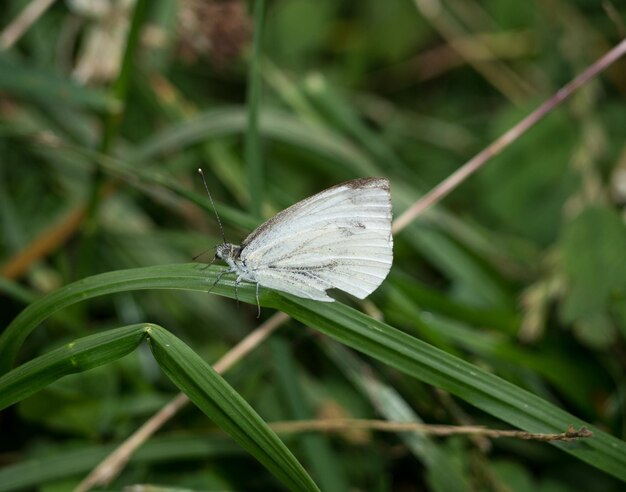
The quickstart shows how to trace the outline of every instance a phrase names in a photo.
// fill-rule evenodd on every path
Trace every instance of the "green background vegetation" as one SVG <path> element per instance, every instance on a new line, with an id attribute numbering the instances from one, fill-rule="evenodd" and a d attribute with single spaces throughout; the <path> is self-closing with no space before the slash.
<path id="1" fill-rule="evenodd" d="M 208 367 L 258 325 L 253 286 L 242 286 L 237 307 L 229 280 L 205 294 L 220 268 L 203 269 L 189 259 L 220 241 L 219 229 L 195 169 L 203 167 L 229 239 L 237 244 L 254 226 L 293 203 L 340 181 L 373 174 L 390 178 L 396 216 L 623 38 L 626 13 L 618 2 L 474 0 L 417 1 L 268 0 L 255 6 L 237 2 L 138 0 L 136 8 L 98 16 L 59 1 L 11 48 L 0 52 L 0 327 L 0 489 L 66 490 L 72 488 L 113 449 L 182 388 L 194 401 L 141 448 L 110 488 L 139 483 L 194 489 L 265 490 L 281 489 L 325 490 L 479 490 L 512 491 L 621 490 L 626 479 L 626 226 L 626 62 L 619 61 L 439 203 L 395 236 L 393 269 L 384 284 L 363 304 L 339 294 L 340 303 L 324 304 L 264 292 L 261 322 L 279 309 L 294 318 L 219 379 Z M 569 424 L 593 426 L 594 438 L 554 445 L 518 440 L 357 432 L 288 434 L 279 439 L 262 423 L 323 417 L 363 418 L 521 429 L 533 432 L 564 432 Z M 0 5 L 0 26 L 7 26 L 28 2 L 9 0 Z M 98 79 L 84 74 L 112 59 L 113 70 Z M 103 51 L 89 55 L 90 42 L 108 32 Z"/>

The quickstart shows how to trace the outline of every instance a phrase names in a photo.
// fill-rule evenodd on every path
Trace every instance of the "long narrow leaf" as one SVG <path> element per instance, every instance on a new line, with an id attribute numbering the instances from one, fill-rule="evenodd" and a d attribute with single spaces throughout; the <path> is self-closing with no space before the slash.
<path id="1" fill-rule="evenodd" d="M 588 425 L 579 419 L 544 400 L 479 368 L 340 303 L 321 303 L 262 291 L 261 305 L 280 309 L 304 323 L 325 333 L 339 341 L 423 381 L 446 390 L 490 414 L 522 429 L 532 432 L 563 432 L 569 425 L 580 426 L 587 425 L 594 433 L 594 437 L 585 441 L 553 444 L 584 461 L 621 479 L 626 481 L 626 443 Z M 99 295 L 133 289 L 173 289 L 206 290 L 219 270 L 214 267 L 202 271 L 197 264 L 152 267 L 112 272 L 88 278 L 62 288 L 27 307 L 11 324 L 0 339 L 0 360 L 6 367 L 10 366 L 23 340 L 42 321 L 53 312 L 75 302 Z M 254 304 L 254 286 L 242 285 L 239 289 L 239 298 Z M 235 297 L 231 282 L 223 281 L 214 289 L 215 293 Z"/>
<path id="2" fill-rule="evenodd" d="M 250 200 L 248 209 L 252 215 L 260 216 L 263 201 L 264 181 L 264 166 L 259 129 L 259 118 L 261 98 L 261 87 L 260 58 L 264 27 L 265 0 L 255 0 L 253 13 L 254 19 L 254 37 L 248 73 L 248 85 L 247 100 L 248 118 L 244 144 L 245 159 Z"/>
<path id="3" fill-rule="evenodd" d="M 265 108 L 260 116 L 259 129 L 262 136 L 286 143 L 322 156 L 332 161 L 340 163 L 353 173 L 376 174 L 376 168 L 371 160 L 349 141 L 323 127 L 309 124 L 284 111 L 279 111 Z M 244 107 L 224 107 L 204 112 L 194 119 L 174 125 L 155 135 L 136 148 L 132 159 L 146 161 L 183 147 L 205 141 L 209 138 L 215 138 L 235 134 L 241 134 L 246 130 L 247 115 Z"/>
<path id="4" fill-rule="evenodd" d="M 106 112 L 114 112 L 119 110 L 119 102 L 104 92 L 99 90 L 84 87 L 69 79 L 47 70 L 24 63 L 2 53 L 0 57 L 0 90 L 7 93 L 37 100 L 60 102 L 70 105 Z"/>
<path id="5" fill-rule="evenodd" d="M 284 410 L 287 418 L 297 420 L 306 420 L 314 417 L 313 412 L 309 407 L 307 395 L 299 378 L 298 368 L 287 342 L 279 337 L 274 337 L 269 342 L 271 347 L 276 366 L 276 382 L 278 391 L 285 406 Z M 350 488 L 339 458 L 331 447 L 327 437 L 319 434 L 304 434 L 299 436 L 298 442 L 302 448 L 303 456 L 317 481 L 323 490 L 346 490 Z"/>
<path id="6" fill-rule="evenodd" d="M 174 265 L 133 269 L 110 272 L 86 278 L 63 287 L 31 304 L 21 312 L 0 336 L 0 374 L 6 372 L 11 366 L 22 343 L 32 330 L 53 313 L 77 302 L 101 295 L 133 290 L 150 289 L 171 289 L 208 290 L 215 278 L 215 269 L 203 270 L 203 265 L 191 264 L 181 269 L 181 265 Z M 219 285 L 215 288 L 221 292 L 225 286 Z"/>
<path id="7" fill-rule="evenodd" d="M 146 324 L 136 324 L 85 337 L 67 344 L 28 362 L 0 377 L 0 410 L 19 401 L 41 389 L 65 375 L 84 371 L 118 359 L 132 352 L 146 336 Z"/>
<path id="8" fill-rule="evenodd" d="M 339 303 L 325 303 L 323 307 L 316 303 L 291 296 L 276 296 L 275 307 L 343 343 L 375 358 L 427 383 L 446 390 L 503 421 L 530 432 L 556 433 L 563 432 L 571 425 L 578 427 L 587 426 L 594 434 L 593 438 L 576 442 L 551 442 L 557 447 L 621 479 L 626 481 L 626 443 L 605 433 L 529 392 L 514 385 L 476 366 L 444 352 L 403 332 Z"/>
<path id="9" fill-rule="evenodd" d="M 279 438 L 236 391 L 188 346 L 166 330 L 154 324 L 137 324 L 82 338 L 26 363 L 0 377 L 0 410 L 19 401 L 60 378 L 69 374 L 84 371 L 117 359 L 131 352 L 147 337 L 156 360 L 167 375 L 204 413 L 293 490 L 314 491 L 319 490 L 304 469 Z"/>
<path id="10" fill-rule="evenodd" d="M 381 380 L 372 367 L 364 363 L 349 350 L 327 338 L 322 340 L 321 346 L 324 351 L 354 384 L 370 401 L 376 410 L 388 420 L 394 421 L 424 423 L 396 390 Z M 398 438 L 402 440 L 410 451 L 423 463 L 427 470 L 426 475 L 427 480 L 434 490 L 440 492 L 469 492 L 470 488 L 466 479 L 459 470 L 460 466 L 453 462 L 440 445 L 427 436 L 419 433 L 399 433 Z"/>
<path id="11" fill-rule="evenodd" d="M 0 468 L 0 492 L 23 489 L 33 490 L 38 485 L 72 477 L 80 477 L 91 470 L 96 466 L 122 443 L 116 442 L 111 444 L 66 448 L 62 446 L 52 448 L 54 453 L 46 452 L 45 456 L 35 455 L 17 463 Z M 130 459 L 131 463 L 171 463 L 183 462 L 188 463 L 192 460 L 197 460 L 243 454 L 241 447 L 226 435 L 202 434 L 201 435 L 185 436 L 152 437 L 148 442 L 144 443 Z"/>
<path id="12" fill-rule="evenodd" d="M 304 469 L 279 438 L 237 392 L 208 364 L 180 340 L 165 330 L 150 330 L 149 341 L 153 353 L 160 366 L 172 381 L 209 417 L 293 490 L 314 491 L 319 490 Z"/>

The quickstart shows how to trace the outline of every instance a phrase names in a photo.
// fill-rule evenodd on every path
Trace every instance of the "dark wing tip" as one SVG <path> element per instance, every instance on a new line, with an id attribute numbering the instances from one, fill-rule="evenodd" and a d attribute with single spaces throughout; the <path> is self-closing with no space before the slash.
<path id="1" fill-rule="evenodd" d="M 346 186 L 353 189 L 362 188 L 378 188 L 383 189 L 388 191 L 390 186 L 388 179 L 380 177 L 364 177 L 345 182 L 336 186 Z"/>

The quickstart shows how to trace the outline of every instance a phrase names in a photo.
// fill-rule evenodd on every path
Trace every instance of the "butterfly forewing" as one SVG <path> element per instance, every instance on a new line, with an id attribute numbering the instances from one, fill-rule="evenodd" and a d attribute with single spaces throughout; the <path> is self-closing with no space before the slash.
<path id="1" fill-rule="evenodd" d="M 297 203 L 278 214 L 249 235 L 241 246 L 240 258 L 252 272 L 260 285 L 304 297 L 324 301 L 334 301 L 324 292 L 330 288 L 337 288 L 363 299 L 380 285 L 388 273 L 392 262 L 391 209 L 388 180 L 381 178 L 365 178 L 344 183 L 328 189 Z"/>

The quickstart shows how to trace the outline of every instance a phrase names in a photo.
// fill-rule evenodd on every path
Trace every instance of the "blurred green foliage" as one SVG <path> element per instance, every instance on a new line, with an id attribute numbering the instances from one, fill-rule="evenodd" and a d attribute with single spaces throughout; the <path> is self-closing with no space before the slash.
<path id="1" fill-rule="evenodd" d="M 3 328 L 30 302 L 76 280 L 111 270 L 182 263 L 221 240 L 195 169 L 203 167 L 230 240 L 240 241 L 259 220 L 336 182 L 364 175 L 382 175 L 390 178 L 396 216 L 619 41 L 624 34 L 626 11 L 619 2 L 410 0 L 340 2 L 329 0 L 267 0 L 260 59 L 260 147 L 253 150 L 265 169 L 252 190 L 244 157 L 252 5 L 237 1 L 151 0 L 145 21 L 134 17 L 142 32 L 128 72 L 118 72 L 134 10 L 125 8 L 99 15 L 74 2 L 56 2 L 10 49 L 0 51 L 0 316 Z M 495 374 L 621 439 L 626 436 L 626 146 L 626 64 L 621 60 L 494 159 L 455 192 L 396 236 L 394 267 L 388 279 L 363 307 L 393 326 Z M 618 480 L 545 443 L 364 433 L 290 435 L 284 440 L 323 490 L 622 490 Z M 0 414 L 0 489 L 68 490 L 177 391 L 144 345 L 112 364 L 61 379 Z M 334 416 L 507 427 L 492 415 L 292 321 L 228 372 L 225 379 L 268 421 Z M 173 333 L 211 363 L 257 326 L 256 307 L 200 292 L 154 290 L 121 292 L 73 305 L 50 316 L 27 340 L 19 355 L 20 364 L 76 338 L 133 323 L 156 322 Z M 280 486 L 269 472 L 225 438 L 197 408 L 188 407 L 145 445 L 111 486 L 145 483 L 195 489 L 269 490 Z M 28 2 L 8 0 L 0 5 L 0 26 L 7 27 Z M 261 209 L 248 213 L 253 196 L 265 197 Z"/>

